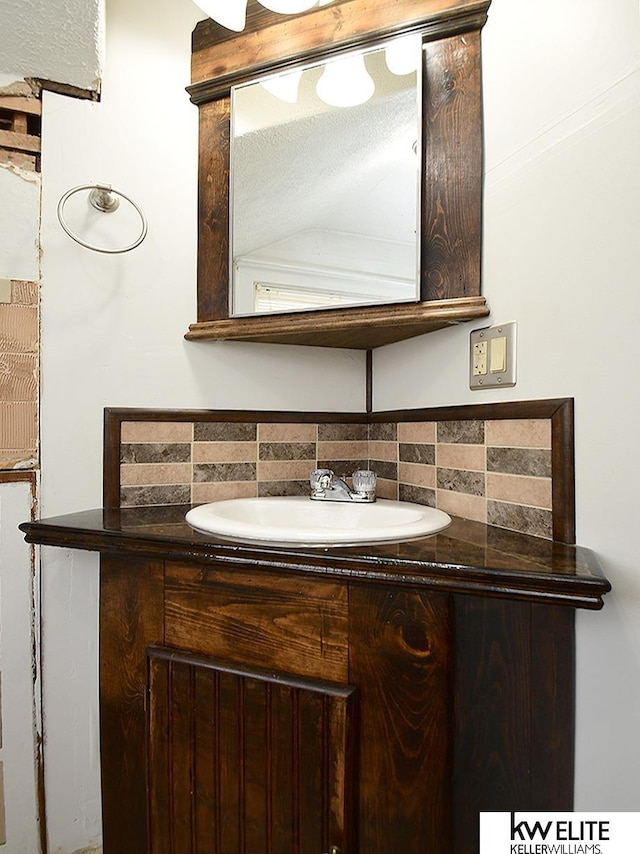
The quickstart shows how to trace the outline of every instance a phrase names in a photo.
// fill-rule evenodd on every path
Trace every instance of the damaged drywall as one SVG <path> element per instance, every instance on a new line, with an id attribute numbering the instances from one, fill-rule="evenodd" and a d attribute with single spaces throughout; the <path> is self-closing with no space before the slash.
<path id="1" fill-rule="evenodd" d="M 2 23 L 0 30 L 0 54 L 2 65 L 0 69 L 0 86 L 11 85 L 14 81 L 34 78 L 65 84 L 83 90 L 97 90 L 102 73 L 103 39 L 103 0 L 63 0 L 53 3 L 48 0 L 3 0 Z"/>

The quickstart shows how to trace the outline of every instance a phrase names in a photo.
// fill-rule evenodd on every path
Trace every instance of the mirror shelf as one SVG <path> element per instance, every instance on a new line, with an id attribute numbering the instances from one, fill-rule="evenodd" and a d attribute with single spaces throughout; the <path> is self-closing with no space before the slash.
<path id="1" fill-rule="evenodd" d="M 208 20 L 197 25 L 193 38 L 191 99 L 199 107 L 198 315 L 185 337 L 189 340 L 236 340 L 369 349 L 490 314 L 480 287 L 482 187 L 482 126 L 480 32 L 486 20 L 489 0 L 338 0 L 297 15 L 280 16 L 249 0 L 246 30 L 235 34 Z M 418 301 L 234 317 L 231 313 L 230 187 L 232 87 L 274 72 L 290 70 L 356 48 L 369 49 L 391 38 L 408 34 L 421 36 L 423 60 L 421 75 L 421 174 L 418 241 L 419 248 Z"/>
<path id="2" fill-rule="evenodd" d="M 265 315 L 194 323 L 185 337 L 189 340 L 226 340 L 318 346 L 369 350 L 467 321 L 488 316 L 489 310 L 483 297 L 470 297 L 457 299 L 436 300 L 419 303 L 360 307 L 353 309 L 291 313 L 283 315 Z"/>

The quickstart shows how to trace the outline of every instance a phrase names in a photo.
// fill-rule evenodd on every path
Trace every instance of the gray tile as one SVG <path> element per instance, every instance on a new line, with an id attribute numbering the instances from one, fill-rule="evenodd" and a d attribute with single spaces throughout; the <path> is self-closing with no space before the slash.
<path id="1" fill-rule="evenodd" d="M 397 423 L 374 423 L 369 425 L 369 433 L 368 437 L 370 441 L 397 441 L 398 428 Z"/>
<path id="2" fill-rule="evenodd" d="M 356 470 L 369 468 L 369 460 L 359 459 L 361 460 L 318 460 L 318 468 L 327 468 L 333 470 L 338 476 L 343 477 L 344 475 L 349 476 Z"/>
<path id="3" fill-rule="evenodd" d="M 455 469 L 441 468 L 437 468 L 437 485 L 439 489 L 480 496 L 485 496 L 485 477 L 483 472 L 472 472 Z"/>
<path id="4" fill-rule="evenodd" d="M 315 461 L 316 457 L 316 447 L 315 443 L 290 442 L 279 443 L 271 442 L 261 442 L 259 445 L 259 459 L 263 461 L 279 461 L 302 460 Z"/>
<path id="5" fill-rule="evenodd" d="M 551 477 L 552 470 L 551 463 L 551 451 L 543 449 L 487 447 L 487 471 L 541 477 Z"/>
<path id="6" fill-rule="evenodd" d="M 229 463 L 202 463 L 193 465 L 193 483 L 200 483 L 219 482 L 228 481 L 256 481 L 256 463 L 247 463 L 231 462 Z"/>
<path id="7" fill-rule="evenodd" d="M 191 443 L 126 443 L 121 445 L 120 455 L 122 463 L 164 463 L 191 462 Z"/>
<path id="8" fill-rule="evenodd" d="M 399 486 L 399 500 L 411 502 L 432 507 L 436 507 L 436 495 L 435 490 L 428 488 L 400 483 Z"/>
<path id="9" fill-rule="evenodd" d="M 189 504 L 191 500 L 190 485 L 155 485 L 151 486 L 129 486 L 121 488 L 121 506 L 127 507 Z"/>
<path id="10" fill-rule="evenodd" d="M 459 421 L 446 421 L 438 422 L 437 427 L 437 442 L 444 443 L 484 444 L 485 430 L 484 420 L 461 420 Z"/>
<path id="11" fill-rule="evenodd" d="M 551 539 L 553 535 L 553 523 L 551 511 L 494 501 L 487 501 L 487 522 L 491 525 L 547 539 Z"/>
<path id="12" fill-rule="evenodd" d="M 397 464 L 390 461 L 382 461 L 370 460 L 368 467 L 376 473 L 379 478 L 390 480 L 397 480 L 398 476 L 398 469 Z"/>
<path id="13" fill-rule="evenodd" d="M 368 425 L 364 424 L 334 423 L 336 424 L 318 424 L 318 441 L 366 441 L 368 437 Z"/>
<path id="14" fill-rule="evenodd" d="M 256 441 L 257 437 L 257 424 L 253 423 L 236 422 L 194 422 L 194 441 Z"/>
<path id="15" fill-rule="evenodd" d="M 258 497 L 281 496 L 291 495 L 304 496 L 308 496 L 310 491 L 309 482 L 305 481 L 271 481 L 258 483 Z"/>
<path id="16" fill-rule="evenodd" d="M 400 462 L 419 463 L 429 465 L 435 465 L 435 445 L 431 444 L 413 443 L 399 443 L 399 458 Z"/>

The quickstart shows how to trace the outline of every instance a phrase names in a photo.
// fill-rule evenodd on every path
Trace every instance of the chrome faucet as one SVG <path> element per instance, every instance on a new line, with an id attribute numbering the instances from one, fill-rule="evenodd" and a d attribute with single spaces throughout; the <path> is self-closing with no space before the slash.
<path id="1" fill-rule="evenodd" d="M 339 477 L 330 469 L 316 469 L 311 472 L 310 477 L 311 492 L 310 496 L 312 500 L 371 503 L 376 500 L 375 489 L 377 476 L 372 470 L 359 470 L 354 472 L 352 476 L 353 489 L 348 486 L 344 479 Z"/>

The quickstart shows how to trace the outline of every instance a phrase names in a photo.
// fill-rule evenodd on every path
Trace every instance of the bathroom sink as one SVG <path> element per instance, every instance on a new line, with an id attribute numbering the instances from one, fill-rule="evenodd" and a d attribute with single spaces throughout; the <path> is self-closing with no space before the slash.
<path id="1" fill-rule="evenodd" d="M 186 513 L 186 521 L 195 530 L 221 538 L 253 544 L 272 545 L 339 546 L 402 541 L 429 535 L 446 528 L 452 521 L 447 514 L 434 508 L 412 503 L 382 499 L 366 504 L 314 501 L 307 497 L 288 496 L 280 497 L 242 498 L 218 501 L 193 508 Z"/>

